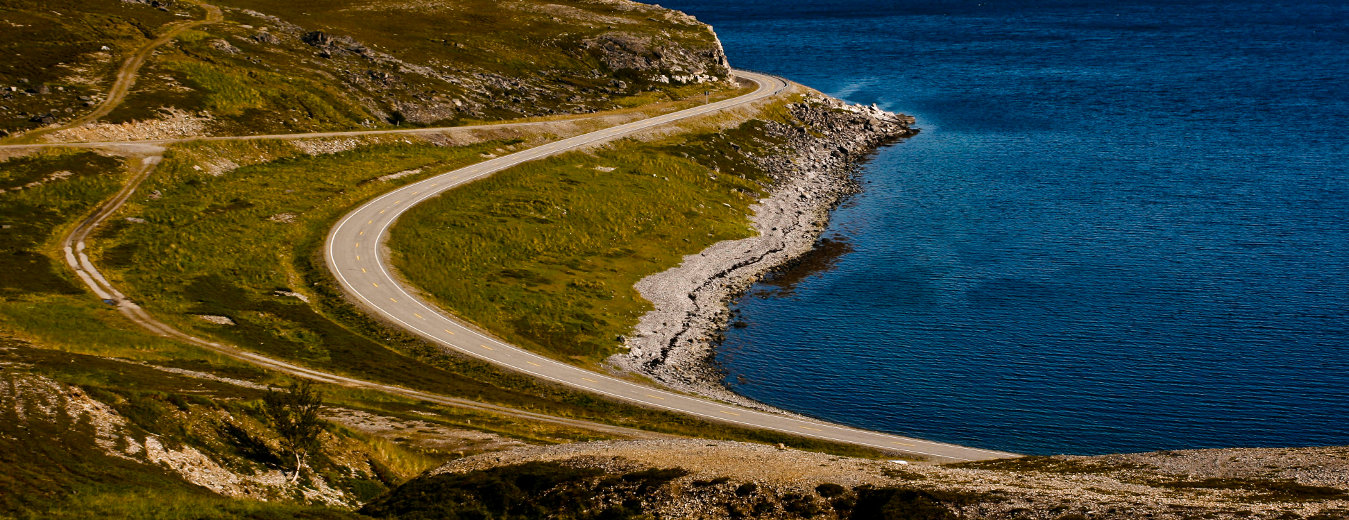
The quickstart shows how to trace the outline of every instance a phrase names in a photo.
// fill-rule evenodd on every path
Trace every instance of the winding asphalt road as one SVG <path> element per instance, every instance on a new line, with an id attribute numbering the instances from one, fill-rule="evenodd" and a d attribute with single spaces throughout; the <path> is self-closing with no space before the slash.
<path id="1" fill-rule="evenodd" d="M 1014 457 L 1014 454 L 947 444 L 859 429 L 818 421 L 768 413 L 662 390 L 590 371 L 533 353 L 484 334 L 418 298 L 393 275 L 389 267 L 385 247 L 390 226 L 409 208 L 454 188 L 528 161 L 610 141 L 661 125 L 765 99 L 786 90 L 788 83 L 780 78 L 738 70 L 735 74 L 760 85 L 756 91 L 739 97 L 596 131 L 482 162 L 405 186 L 372 200 L 346 215 L 330 232 L 324 249 L 329 268 L 345 289 L 373 313 L 442 346 L 517 371 L 579 389 L 646 406 L 675 411 L 727 423 L 917 455 L 937 461 L 962 461 Z"/>
<path id="2" fill-rule="evenodd" d="M 944 444 L 756 411 L 639 385 L 582 369 L 533 354 L 480 333 L 412 296 L 387 270 L 381 250 L 389 226 L 409 207 L 453 188 L 521 163 L 611 140 L 660 125 L 768 98 L 787 89 L 787 83 L 779 78 L 737 70 L 737 75 L 760 85 L 756 91 L 742 96 L 577 136 L 463 168 L 395 190 L 349 213 L 329 235 L 326 251 L 330 268 L 347 290 L 377 314 L 439 344 L 512 369 L 565 385 L 656 408 L 666 409 L 735 424 L 919 455 L 938 461 L 975 460 L 1008 457 L 1014 454 Z M 221 21 L 221 12 L 214 6 L 203 4 L 205 19 L 172 24 L 165 33 L 143 46 L 123 63 L 106 100 L 91 112 L 66 124 L 35 131 L 1 146 L 0 150 L 73 146 L 117 149 L 139 160 L 129 184 L 77 226 L 62 240 L 66 263 L 97 296 L 115 304 L 120 313 L 148 330 L 268 369 L 332 384 L 371 389 L 442 404 L 638 438 L 664 437 L 656 433 L 551 416 L 361 380 L 299 366 L 228 345 L 186 334 L 156 319 L 126 297 L 100 273 L 85 253 L 85 238 L 123 205 L 158 162 L 166 144 L 190 140 L 286 139 L 356 135 L 438 132 L 446 129 L 392 130 L 222 137 L 125 142 L 20 144 L 36 141 L 39 136 L 92 121 L 110 112 L 127 96 L 140 68 L 155 50 L 189 28 Z M 526 126 L 546 123 L 526 122 L 483 126 Z"/>

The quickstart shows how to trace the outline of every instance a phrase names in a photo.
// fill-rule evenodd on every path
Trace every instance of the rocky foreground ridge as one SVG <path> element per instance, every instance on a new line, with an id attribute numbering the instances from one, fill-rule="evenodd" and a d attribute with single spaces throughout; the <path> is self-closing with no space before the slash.
<path id="1" fill-rule="evenodd" d="M 592 442 L 472 456 L 440 467 L 366 506 L 361 512 L 376 517 L 434 517 L 441 512 L 454 511 L 546 518 L 685 518 L 716 519 L 751 518 L 782 519 L 812 518 L 901 519 L 1156 519 L 1227 518 L 1331 520 L 1349 518 L 1349 448 L 1199 450 L 1090 457 L 1037 457 L 948 465 L 850 458 L 740 443 L 693 440 Z"/>
<path id="2" fill-rule="evenodd" d="M 642 374 L 670 388 L 762 409 L 769 407 L 730 392 L 721 383 L 721 374 L 712 363 L 714 347 L 728 323 L 727 303 L 772 270 L 811 251 L 827 223 L 830 211 L 847 195 L 859 189 L 853 173 L 859 162 L 881 145 L 916 133 L 911 116 L 889 113 L 873 106 L 852 105 L 818 93 L 787 107 L 798 125 L 767 121 L 766 133 L 780 141 L 772 152 L 754 158 L 772 178 L 771 194 L 752 207 L 755 213 L 751 220 L 758 236 L 718 243 L 699 253 L 686 256 L 678 267 L 641 279 L 635 288 L 656 307 L 644 315 L 624 344 L 628 352 L 610 357 L 609 363 L 620 370 Z"/>

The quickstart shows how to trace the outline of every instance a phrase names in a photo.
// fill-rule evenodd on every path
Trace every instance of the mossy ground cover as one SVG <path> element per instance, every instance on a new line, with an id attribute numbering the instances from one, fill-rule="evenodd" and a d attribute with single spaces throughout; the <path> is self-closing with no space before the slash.
<path id="1" fill-rule="evenodd" d="M 393 229 L 390 244 L 398 270 L 452 312 L 509 339 L 546 354 L 590 364 L 612 354 L 650 305 L 632 287 L 641 278 L 677 265 L 681 258 L 719 241 L 749 236 L 748 207 L 763 193 L 765 178 L 749 159 L 774 145 L 757 120 L 729 130 L 674 137 L 655 143 L 627 141 L 588 153 L 572 153 L 518 167 L 453 191 L 410 210 Z"/>

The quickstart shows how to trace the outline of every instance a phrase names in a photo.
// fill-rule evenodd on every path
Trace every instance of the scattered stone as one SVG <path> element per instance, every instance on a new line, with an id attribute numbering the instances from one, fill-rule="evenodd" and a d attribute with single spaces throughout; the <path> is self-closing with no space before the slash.
<path id="1" fill-rule="evenodd" d="M 424 169 L 416 168 L 382 176 L 377 178 L 378 181 L 389 181 L 408 176 L 415 175 L 422 173 Z"/>
<path id="2" fill-rule="evenodd" d="M 280 43 L 280 39 L 265 27 L 259 29 L 256 33 L 251 36 L 253 40 L 261 44 L 270 45 L 275 45 Z"/>
<path id="3" fill-rule="evenodd" d="M 227 41 L 222 39 L 214 39 L 209 42 L 209 46 L 214 49 L 221 52 L 232 55 L 240 54 L 242 51 Z"/>
<path id="4" fill-rule="evenodd" d="M 237 324 L 230 318 L 226 316 L 214 315 L 198 315 L 198 318 L 213 324 L 229 326 L 233 326 Z"/>
<path id="5" fill-rule="evenodd" d="M 305 303 L 309 303 L 310 299 L 305 295 L 301 293 L 285 290 L 276 290 L 273 294 L 280 296 L 290 297 L 298 299 Z"/>

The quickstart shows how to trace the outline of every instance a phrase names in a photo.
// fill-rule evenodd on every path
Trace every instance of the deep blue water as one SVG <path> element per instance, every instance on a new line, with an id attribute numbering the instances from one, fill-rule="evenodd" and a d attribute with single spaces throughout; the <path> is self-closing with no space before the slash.
<path id="1" fill-rule="evenodd" d="M 734 66 L 780 74 L 837 96 L 915 115 L 922 134 L 884 150 L 864 169 L 865 191 L 837 211 L 829 232 L 835 253 L 810 262 L 829 266 L 760 285 L 735 306 L 744 327 L 731 329 L 719 356 L 733 389 L 761 401 L 839 422 L 938 440 L 1026 453 L 1097 453 L 1181 448 L 1349 444 L 1349 145 L 1349 2 L 1258 2 L 1058 1 L 1029 3 L 932 1 L 677 0 L 662 2 L 715 25 Z"/>

